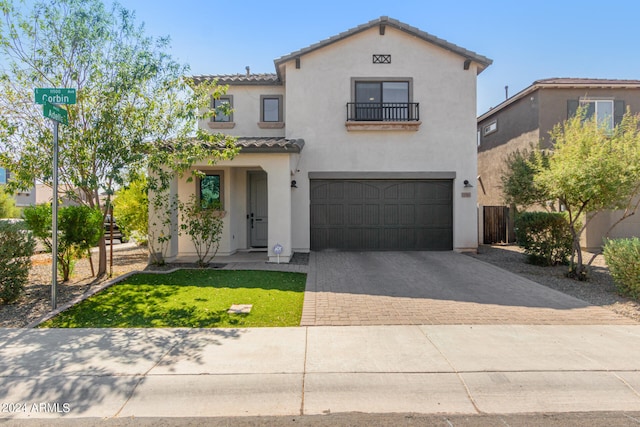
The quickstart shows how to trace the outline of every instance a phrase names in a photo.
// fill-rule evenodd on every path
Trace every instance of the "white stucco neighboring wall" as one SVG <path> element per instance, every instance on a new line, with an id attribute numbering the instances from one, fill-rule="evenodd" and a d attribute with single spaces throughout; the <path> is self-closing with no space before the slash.
<path id="1" fill-rule="evenodd" d="M 464 57 L 409 35 L 394 28 L 387 28 L 384 35 L 380 35 L 377 26 L 302 56 L 297 70 L 294 59 L 285 64 L 286 116 L 286 138 L 304 138 L 306 143 L 293 177 L 299 185 L 292 193 L 293 213 L 293 246 L 295 250 L 308 251 L 310 246 L 309 172 L 446 172 L 455 174 L 453 185 L 453 241 L 455 250 L 473 250 L 477 248 L 476 178 L 477 174 L 476 149 L 476 66 L 472 63 L 468 70 L 464 70 Z M 366 80 L 368 78 L 405 78 L 412 81 L 410 101 L 420 103 L 420 125 L 418 130 L 389 130 L 348 131 L 345 125 L 347 103 L 352 101 L 352 79 Z M 391 64 L 372 64 L 372 54 L 391 55 Z M 463 180 L 468 180 L 474 187 L 464 188 Z"/>

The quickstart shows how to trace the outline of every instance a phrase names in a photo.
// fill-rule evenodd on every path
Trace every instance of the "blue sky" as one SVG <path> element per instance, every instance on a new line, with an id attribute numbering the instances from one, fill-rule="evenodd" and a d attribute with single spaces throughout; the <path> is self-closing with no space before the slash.
<path id="1" fill-rule="evenodd" d="M 554 77 L 571 77 L 640 79 L 640 2 L 636 0 L 599 1 L 589 0 L 500 0 L 494 1 L 444 0 L 370 0 L 366 1 L 256 0 L 171 0 L 119 0 L 122 5 L 136 12 L 137 20 L 145 23 L 148 35 L 170 35 L 172 42 L 172 54 L 183 63 L 190 64 L 192 74 L 244 73 L 247 64 L 255 72 L 274 72 L 274 59 L 384 15 L 394 18 L 465 48 L 493 59 L 495 63 L 478 76 L 478 115 L 505 100 L 505 86 L 509 85 L 509 94 L 513 95 L 539 79 Z"/>

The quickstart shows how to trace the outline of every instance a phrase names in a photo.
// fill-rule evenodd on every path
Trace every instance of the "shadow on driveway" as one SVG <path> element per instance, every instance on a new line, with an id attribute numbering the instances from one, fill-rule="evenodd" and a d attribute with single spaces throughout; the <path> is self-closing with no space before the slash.
<path id="1" fill-rule="evenodd" d="M 492 265 L 455 252 L 317 252 L 311 254 L 303 323 L 320 325 L 335 324 L 450 324 L 473 323 L 553 324 L 558 323 L 581 324 L 636 323 L 601 307 L 594 307 L 584 301 L 551 289 Z"/>

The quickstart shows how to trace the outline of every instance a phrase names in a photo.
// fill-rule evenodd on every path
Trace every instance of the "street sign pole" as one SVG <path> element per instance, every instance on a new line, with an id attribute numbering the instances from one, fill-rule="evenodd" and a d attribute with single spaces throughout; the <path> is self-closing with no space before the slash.
<path id="1" fill-rule="evenodd" d="M 43 116 L 52 120 L 53 126 L 53 189 L 52 212 L 52 281 L 51 296 L 52 310 L 57 309 L 57 267 L 58 245 L 58 138 L 59 122 L 68 125 L 68 114 L 67 110 L 60 107 L 60 104 L 76 104 L 76 88 L 34 88 L 34 96 L 36 104 L 43 105 Z"/>
<path id="2" fill-rule="evenodd" d="M 52 120 L 54 126 L 53 133 L 54 140 L 53 141 L 53 190 L 52 213 L 52 283 L 51 294 L 52 310 L 57 309 L 57 267 L 58 245 L 58 223 L 57 219 L 58 213 L 58 134 L 59 122 Z"/>

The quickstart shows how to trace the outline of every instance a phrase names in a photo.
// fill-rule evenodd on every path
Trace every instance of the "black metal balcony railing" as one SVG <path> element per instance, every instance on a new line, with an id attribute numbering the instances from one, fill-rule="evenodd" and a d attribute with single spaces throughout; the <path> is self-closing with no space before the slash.
<path id="1" fill-rule="evenodd" d="M 347 103 L 347 121 L 419 121 L 419 103 L 369 103 Z"/>

